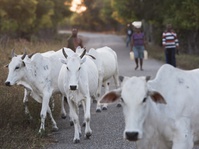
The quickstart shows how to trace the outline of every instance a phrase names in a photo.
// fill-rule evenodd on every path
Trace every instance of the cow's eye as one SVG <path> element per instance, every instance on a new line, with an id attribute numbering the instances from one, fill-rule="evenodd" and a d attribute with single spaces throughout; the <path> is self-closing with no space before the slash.
<path id="1" fill-rule="evenodd" d="M 121 101 L 124 102 L 123 98 L 121 98 Z"/>
<path id="2" fill-rule="evenodd" d="M 70 70 L 68 69 L 70 68 L 66 67 L 68 71 Z"/>
<path id="3" fill-rule="evenodd" d="M 146 102 L 147 98 L 146 96 L 143 100 L 143 103 Z"/>
<path id="4" fill-rule="evenodd" d="M 82 68 L 80 67 L 79 67 L 78 71 Z"/>
<path id="5" fill-rule="evenodd" d="M 16 70 L 20 68 L 18 65 L 15 69 Z"/>

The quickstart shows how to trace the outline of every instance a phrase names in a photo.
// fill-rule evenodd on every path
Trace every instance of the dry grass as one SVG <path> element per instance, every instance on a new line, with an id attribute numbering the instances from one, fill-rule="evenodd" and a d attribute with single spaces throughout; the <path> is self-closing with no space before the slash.
<path id="1" fill-rule="evenodd" d="M 176 55 L 176 59 L 177 67 L 181 68 L 182 69 L 188 70 L 192 69 L 199 68 L 199 56 L 197 55 L 192 55 L 181 53 L 179 50 L 179 55 Z M 164 53 L 164 49 L 162 47 L 153 45 L 148 45 L 147 49 L 148 49 L 149 56 L 156 59 L 164 62 L 165 60 Z"/>
<path id="2" fill-rule="evenodd" d="M 8 87 L 5 86 L 4 83 L 7 77 L 8 69 L 4 67 L 10 60 L 11 51 L 14 47 L 17 54 L 22 54 L 25 47 L 28 53 L 37 52 L 42 52 L 52 50 L 58 50 L 65 46 L 67 35 L 63 36 L 56 37 L 56 40 L 46 41 L 29 42 L 25 40 L 18 40 L 0 39 L 0 96 L 0 148 L 5 149 L 20 149 L 43 148 L 46 144 L 54 140 L 47 135 L 41 138 L 37 135 L 40 125 L 40 115 L 41 105 L 31 98 L 29 103 L 29 107 L 32 117 L 33 115 L 33 120 L 31 121 L 25 116 L 24 111 L 23 102 L 22 104 L 23 96 L 23 87 L 16 86 Z M 60 117 L 60 99 L 55 100 L 55 110 L 52 114 L 56 117 Z M 47 134 L 51 129 L 51 124 L 48 118 L 46 124 L 46 128 Z"/>

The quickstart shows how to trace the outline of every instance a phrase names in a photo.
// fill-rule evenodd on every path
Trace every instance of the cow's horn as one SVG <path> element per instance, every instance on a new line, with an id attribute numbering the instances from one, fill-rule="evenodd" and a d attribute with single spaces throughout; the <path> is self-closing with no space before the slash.
<path id="1" fill-rule="evenodd" d="M 12 59 L 15 55 L 16 57 L 15 51 L 14 53 L 15 49 L 13 47 L 11 54 Z"/>
<path id="2" fill-rule="evenodd" d="M 34 51 L 33 53 L 28 55 L 29 59 L 30 58 L 36 53 Z"/>
<path id="3" fill-rule="evenodd" d="M 62 52 L 66 59 L 68 56 L 65 51 L 63 47 L 62 50 Z"/>
<path id="4" fill-rule="evenodd" d="M 22 57 L 20 58 L 23 60 L 27 54 L 26 47 L 24 50 L 24 53 Z"/>
<path id="5" fill-rule="evenodd" d="M 83 52 L 80 56 L 80 58 L 84 58 L 82 57 L 86 54 L 86 50 L 85 48 Z"/>

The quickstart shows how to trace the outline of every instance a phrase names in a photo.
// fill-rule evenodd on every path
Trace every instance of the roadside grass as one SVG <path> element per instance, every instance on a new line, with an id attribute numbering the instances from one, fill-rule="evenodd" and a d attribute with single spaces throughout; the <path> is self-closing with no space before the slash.
<path id="1" fill-rule="evenodd" d="M 179 55 L 176 55 L 176 59 L 177 67 L 182 69 L 187 70 L 198 68 L 199 68 L 199 55 L 193 55 L 182 53 L 179 51 Z M 162 47 L 155 45 L 148 45 L 147 48 L 149 55 L 149 57 L 156 59 L 160 61 L 165 62 L 164 49 Z"/>

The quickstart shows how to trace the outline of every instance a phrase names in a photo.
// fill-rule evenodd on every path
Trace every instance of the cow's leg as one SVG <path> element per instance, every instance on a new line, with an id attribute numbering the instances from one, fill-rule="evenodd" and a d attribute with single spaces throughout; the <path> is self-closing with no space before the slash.
<path id="1" fill-rule="evenodd" d="M 54 98 L 55 97 L 51 96 L 50 101 L 50 105 L 51 111 L 54 111 L 55 103 Z"/>
<path id="2" fill-rule="evenodd" d="M 188 118 L 181 118 L 181 119 L 176 121 L 175 126 L 177 127 L 175 127 L 176 129 L 174 133 L 174 136 L 172 149 L 192 149 L 194 147 L 193 138 L 193 133 L 191 128 L 190 121 Z"/>
<path id="3" fill-rule="evenodd" d="M 69 108 L 72 120 L 73 120 L 74 128 L 75 132 L 74 130 L 74 137 L 73 141 L 74 143 L 78 143 L 80 142 L 81 128 L 79 122 L 78 114 L 77 113 L 78 105 L 72 101 L 73 100 L 68 98 L 70 97 L 66 97 L 70 100 L 68 100 Z"/>
<path id="4" fill-rule="evenodd" d="M 86 105 L 85 100 L 84 98 L 82 101 L 82 103 L 84 114 L 86 110 L 86 108 L 85 103 Z M 82 126 L 85 127 L 86 125 L 86 121 L 84 116 L 84 120 Z"/>
<path id="5" fill-rule="evenodd" d="M 30 90 L 29 90 L 25 88 L 24 89 L 24 96 L 23 101 L 25 113 L 29 118 L 31 121 L 32 119 L 32 117 L 28 108 L 28 98 L 30 95 Z"/>
<path id="6" fill-rule="evenodd" d="M 65 99 L 66 97 L 63 95 L 62 94 L 61 103 L 61 118 L 65 119 L 66 117 L 66 116 L 65 105 L 64 107 L 65 103 L 64 105 Z M 68 99 L 66 99 L 66 100 L 67 100 Z"/>
<path id="7" fill-rule="evenodd" d="M 56 123 L 52 115 L 52 113 L 50 107 L 48 105 L 48 110 L 47 111 L 50 117 L 52 124 L 52 130 L 54 131 L 58 131 L 58 128 Z"/>
<path id="8" fill-rule="evenodd" d="M 85 100 L 85 104 L 86 102 L 85 107 L 85 113 L 84 117 L 86 125 L 85 126 L 85 138 L 90 138 L 91 134 L 92 136 L 92 131 L 90 127 L 90 121 L 91 117 L 90 112 L 91 104 L 91 100 L 90 95 L 87 95 L 86 99 Z"/>
<path id="9" fill-rule="evenodd" d="M 52 94 L 47 93 L 43 95 L 42 104 L 42 108 L 40 114 L 41 119 L 41 123 L 39 131 L 39 134 L 42 134 L 45 130 L 45 121 L 47 112 L 49 105 L 49 101 Z"/>
<path id="10" fill-rule="evenodd" d="M 101 94 L 102 82 L 102 78 L 100 75 L 98 79 L 98 83 L 97 96 L 97 101 L 96 112 L 101 112 L 101 103 L 99 101 Z"/>
<path id="11" fill-rule="evenodd" d="M 104 81 L 103 84 L 105 88 L 105 95 L 109 90 L 109 82 L 108 81 Z M 108 104 L 107 103 L 103 103 L 102 106 L 102 110 L 107 110 Z"/>
<path id="12" fill-rule="evenodd" d="M 66 113 L 64 103 L 65 101 L 68 105 L 68 102 L 67 97 L 63 96 L 62 97 L 61 110 L 61 116 L 64 120 L 65 119 L 67 114 Z M 68 113 L 69 117 L 70 126 L 73 126 L 73 121 L 70 113 L 70 109 L 69 111 L 69 115 Z M 70 107 L 69 106 L 69 108 L 70 108 Z"/>
<path id="13" fill-rule="evenodd" d="M 114 82 L 115 83 L 115 87 L 118 88 L 120 87 L 119 77 L 118 72 L 118 68 L 116 72 L 113 76 Z M 121 107 L 121 101 L 119 101 L 117 105 L 117 107 Z"/>

